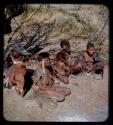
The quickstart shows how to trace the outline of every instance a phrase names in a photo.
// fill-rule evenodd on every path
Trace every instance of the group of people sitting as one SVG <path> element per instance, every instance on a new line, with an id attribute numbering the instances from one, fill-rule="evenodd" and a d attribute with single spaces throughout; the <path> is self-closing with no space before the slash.
<path id="1" fill-rule="evenodd" d="M 61 40 L 60 44 L 61 50 L 55 54 L 55 56 L 54 63 L 51 63 L 50 54 L 47 52 L 42 52 L 38 54 L 37 59 L 37 67 L 33 73 L 32 77 L 31 75 L 33 82 L 33 89 L 38 92 L 46 95 L 50 98 L 59 102 L 64 100 L 66 96 L 71 94 L 71 92 L 70 88 L 64 87 L 59 85 L 59 81 L 60 81 L 65 84 L 68 84 L 69 82 L 69 77 L 72 73 L 74 75 L 82 72 L 86 72 L 87 74 L 94 73 L 101 74 L 101 77 L 103 77 L 104 63 L 104 62 L 100 57 L 99 52 L 98 54 L 95 50 L 94 44 L 90 42 L 87 45 L 86 51 L 81 54 L 77 57 L 77 60 L 72 56 L 70 44 L 68 40 Z M 11 88 L 12 86 L 16 86 L 16 90 L 17 94 L 23 97 L 25 92 L 24 87 L 26 81 L 25 80 L 25 75 L 27 71 L 25 60 L 24 62 L 21 54 L 13 49 L 12 52 L 11 56 L 13 61 L 13 65 L 9 67 L 7 71 L 6 70 L 5 78 L 4 82 L 6 87 Z"/>

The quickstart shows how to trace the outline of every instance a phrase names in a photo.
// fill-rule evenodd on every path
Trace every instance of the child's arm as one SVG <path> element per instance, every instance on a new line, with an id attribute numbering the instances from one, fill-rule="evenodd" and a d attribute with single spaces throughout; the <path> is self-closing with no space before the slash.
<path id="1" fill-rule="evenodd" d="M 12 73 L 9 78 L 9 83 L 14 84 L 16 84 L 15 78 L 15 74 L 13 73 Z"/>
<path id="2" fill-rule="evenodd" d="M 104 62 L 104 60 L 101 56 L 99 52 L 95 52 L 94 56 L 93 57 L 95 62 Z"/>
<path id="3" fill-rule="evenodd" d="M 15 77 L 15 79 L 17 83 L 17 87 L 18 87 L 22 90 L 23 90 L 25 82 L 24 76 L 20 74 L 16 74 Z"/>
<path id="4" fill-rule="evenodd" d="M 69 75 L 70 73 L 70 66 L 64 64 L 65 75 Z"/>

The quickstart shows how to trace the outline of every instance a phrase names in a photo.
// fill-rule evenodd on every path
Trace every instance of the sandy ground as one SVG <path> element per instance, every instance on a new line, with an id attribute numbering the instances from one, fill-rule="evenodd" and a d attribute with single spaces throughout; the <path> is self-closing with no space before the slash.
<path id="1" fill-rule="evenodd" d="M 105 66 L 104 76 L 103 80 L 97 80 L 93 79 L 90 75 L 89 77 L 84 75 L 85 74 L 76 77 L 76 79 L 75 79 L 71 77 L 70 80 L 70 84 L 66 85 L 61 84 L 62 86 L 66 86 L 70 88 L 72 92 L 70 96 L 66 97 L 64 102 L 60 102 L 57 104 L 52 103 L 52 101 L 48 99 L 44 98 L 43 99 L 39 96 L 37 95 L 33 96 L 33 92 L 31 88 L 24 98 L 18 97 L 15 91 L 16 90 L 8 89 L 4 88 L 4 96 L 3 100 L 4 114 L 4 118 L 9 121 L 78 121 L 82 122 L 89 121 L 104 121 L 107 119 L 108 115 L 108 65 Z M 42 103 L 39 102 L 44 102 Z"/>

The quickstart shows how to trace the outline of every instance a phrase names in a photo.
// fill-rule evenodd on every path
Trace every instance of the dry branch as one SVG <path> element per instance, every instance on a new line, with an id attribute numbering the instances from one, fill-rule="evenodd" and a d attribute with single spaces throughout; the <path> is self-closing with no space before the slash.
<path id="1" fill-rule="evenodd" d="M 11 37 L 9 38 L 7 43 L 9 44 L 11 41 L 16 32 L 18 32 L 18 31 L 22 26 L 22 25 L 30 20 L 33 16 L 34 15 L 36 14 L 39 9 L 40 11 L 41 6 L 35 10 L 25 21 L 21 22 L 21 23 L 14 31 Z"/>

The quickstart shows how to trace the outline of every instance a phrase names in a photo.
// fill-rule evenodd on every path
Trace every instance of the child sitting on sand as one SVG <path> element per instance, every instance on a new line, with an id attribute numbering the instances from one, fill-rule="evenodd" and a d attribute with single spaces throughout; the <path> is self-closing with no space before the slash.
<path id="1" fill-rule="evenodd" d="M 23 62 L 22 61 L 22 55 L 16 51 L 12 51 L 12 53 L 13 65 L 10 67 L 9 68 L 6 73 L 6 74 L 5 78 L 4 83 L 7 88 L 12 88 L 10 87 L 16 86 L 16 88 L 17 94 L 23 96 L 24 92 L 24 86 L 25 80 L 24 82 L 24 77 L 26 73 L 26 68 Z"/>
<path id="2" fill-rule="evenodd" d="M 94 44 L 90 42 L 87 44 L 87 48 L 86 51 L 83 55 L 83 59 L 85 71 L 86 71 L 88 75 L 88 72 L 90 75 L 90 72 L 93 72 L 97 74 L 101 74 L 101 77 L 103 77 L 104 62 L 104 61 L 100 56 L 100 54 L 95 51 Z"/>
<path id="3" fill-rule="evenodd" d="M 66 64 L 66 58 L 63 52 L 60 52 L 56 54 L 56 63 L 54 65 L 54 69 L 56 77 L 57 78 L 62 82 L 66 84 L 70 83 L 69 82 L 70 69 L 69 65 Z"/>
<path id="4" fill-rule="evenodd" d="M 76 57 L 72 57 L 71 53 L 71 49 L 69 41 L 64 39 L 65 40 L 61 40 L 60 46 L 62 50 L 58 53 L 63 53 L 65 57 L 65 60 L 66 66 L 67 64 L 70 68 L 70 74 L 82 72 L 81 71 L 82 66 L 81 63 L 78 63 L 75 58 Z"/>
<path id="5" fill-rule="evenodd" d="M 58 86 L 55 85 L 55 78 L 53 69 L 50 61 L 49 54 L 50 53 L 44 52 L 43 52 L 39 54 L 37 60 L 38 58 L 39 64 L 40 65 L 35 71 L 33 77 L 32 76 L 35 85 L 35 89 L 37 89 L 39 93 L 45 94 L 46 95 L 50 97 L 48 98 L 50 98 L 59 102 L 59 101 L 63 101 L 65 98 L 65 96 L 69 95 L 71 92 L 69 88 Z"/>

